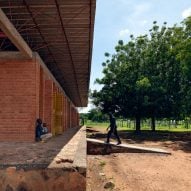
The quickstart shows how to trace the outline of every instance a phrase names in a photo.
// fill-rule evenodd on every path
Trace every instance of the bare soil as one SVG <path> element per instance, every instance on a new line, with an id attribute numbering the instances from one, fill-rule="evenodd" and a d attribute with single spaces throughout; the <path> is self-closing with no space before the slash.
<path id="1" fill-rule="evenodd" d="M 191 190 L 191 133 L 178 133 L 156 132 L 157 133 L 145 132 L 140 135 L 135 135 L 131 132 L 119 132 L 123 143 L 131 143 L 135 145 L 158 148 L 162 148 L 171 152 L 173 154 L 168 155 L 145 153 L 116 153 L 108 155 L 88 155 L 87 160 L 88 164 L 87 177 L 87 191 L 103 191 L 107 190 L 122 191 L 187 191 Z M 103 140 L 106 136 L 106 133 L 100 128 L 88 128 L 88 137 L 91 137 Z M 107 182 L 111 182 L 115 185 L 108 188 L 104 188 Z"/>

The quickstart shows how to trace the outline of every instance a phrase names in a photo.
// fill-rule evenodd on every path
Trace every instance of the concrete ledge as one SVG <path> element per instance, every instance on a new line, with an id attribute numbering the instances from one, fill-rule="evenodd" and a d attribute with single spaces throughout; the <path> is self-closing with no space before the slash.
<path id="1" fill-rule="evenodd" d="M 77 127 L 67 129 L 63 134 L 52 138 L 46 142 L 22 143 L 10 143 L 8 142 L 0 144 L 0 191 L 16 191 L 20 190 L 43 191 L 86 191 L 86 131 L 85 126 L 81 128 Z M 45 134 L 44 137 L 46 138 L 52 135 L 50 134 Z"/>
<path id="2" fill-rule="evenodd" d="M 42 142 L 43 141 L 45 141 L 51 138 L 52 137 L 52 133 L 49 133 L 41 135 Z"/>
<path id="3" fill-rule="evenodd" d="M 12 191 L 25 190 L 38 191 L 36 190 L 45 191 L 71 191 L 86 191 L 86 134 L 85 127 L 81 128 L 77 127 L 67 129 L 64 134 L 53 138 L 46 142 L 24 143 L 1 143 L 1 152 L 0 159 L 5 159 L 0 161 L 0 191 Z M 45 138 L 47 135 L 48 137 L 51 135 L 45 134 Z M 7 157 L 3 158 L 7 153 Z M 11 159 L 7 162 L 6 159 Z M 16 159 L 16 155 L 19 156 Z"/>
<path id="4" fill-rule="evenodd" d="M 87 150 L 88 154 L 100 154 L 117 153 L 126 153 L 124 152 L 131 153 L 152 153 L 167 154 L 171 154 L 171 153 L 167 151 L 162 149 L 154 148 L 142 147 L 129 144 L 123 144 L 117 145 L 114 143 L 110 143 L 108 144 L 103 141 L 95 139 L 87 138 Z"/>
<path id="5" fill-rule="evenodd" d="M 77 171 L 85 176 L 86 172 L 86 129 L 84 125 L 72 138 L 62 149 L 53 160 L 48 167 L 50 169 L 57 169 L 59 168 L 67 170 L 72 170 Z"/>
<path id="6" fill-rule="evenodd" d="M 87 154 L 87 150 L 86 133 L 86 129 L 83 127 L 80 131 L 81 134 L 78 145 L 74 159 L 73 166 L 75 168 L 79 171 L 80 174 L 84 174 L 84 175 L 86 174 L 87 162 L 86 163 L 87 156 L 86 158 Z"/>

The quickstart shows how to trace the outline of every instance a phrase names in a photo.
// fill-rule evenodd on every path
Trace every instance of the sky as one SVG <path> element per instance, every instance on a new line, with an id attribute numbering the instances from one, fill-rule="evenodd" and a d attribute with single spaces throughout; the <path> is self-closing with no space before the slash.
<path id="1" fill-rule="evenodd" d="M 135 36 L 146 34 L 148 33 L 149 29 L 152 29 L 153 21 L 157 21 L 157 25 L 161 25 L 165 22 L 167 22 L 167 26 L 172 26 L 181 22 L 185 18 L 191 15 L 191 0 L 97 0 L 96 7 L 96 11 L 94 31 L 93 50 L 91 71 L 90 84 L 90 89 L 92 90 L 96 89 L 99 90 L 100 86 L 94 83 L 96 78 L 102 78 L 102 64 L 105 60 L 104 52 L 114 53 L 114 49 L 120 39 L 127 43 L 131 34 Z M 87 112 L 94 106 L 90 103 L 87 108 L 81 109 L 78 111 L 83 113 Z"/>

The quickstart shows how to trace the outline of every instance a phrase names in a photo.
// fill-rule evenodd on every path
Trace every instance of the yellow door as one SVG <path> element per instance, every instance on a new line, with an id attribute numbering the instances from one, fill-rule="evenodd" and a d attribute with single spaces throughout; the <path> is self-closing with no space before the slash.
<path id="1" fill-rule="evenodd" d="M 52 134 L 55 135 L 62 134 L 62 119 L 63 101 L 61 93 L 55 92 L 53 96 L 53 129 Z"/>

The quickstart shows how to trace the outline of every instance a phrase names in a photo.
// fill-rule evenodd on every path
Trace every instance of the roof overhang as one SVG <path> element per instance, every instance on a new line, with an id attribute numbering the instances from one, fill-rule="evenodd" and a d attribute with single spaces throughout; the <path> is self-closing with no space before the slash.
<path id="1" fill-rule="evenodd" d="M 87 106 L 90 75 L 93 40 L 93 35 L 95 14 L 96 0 L 21 0 L 0 0 L 0 7 L 13 25 L 32 51 L 38 52 L 43 61 L 59 83 L 76 107 L 82 107 Z M 11 51 L 18 50 L 19 48 L 12 38 L 8 38 L 10 34 L 2 29 L 0 32 L 0 51 Z"/>

